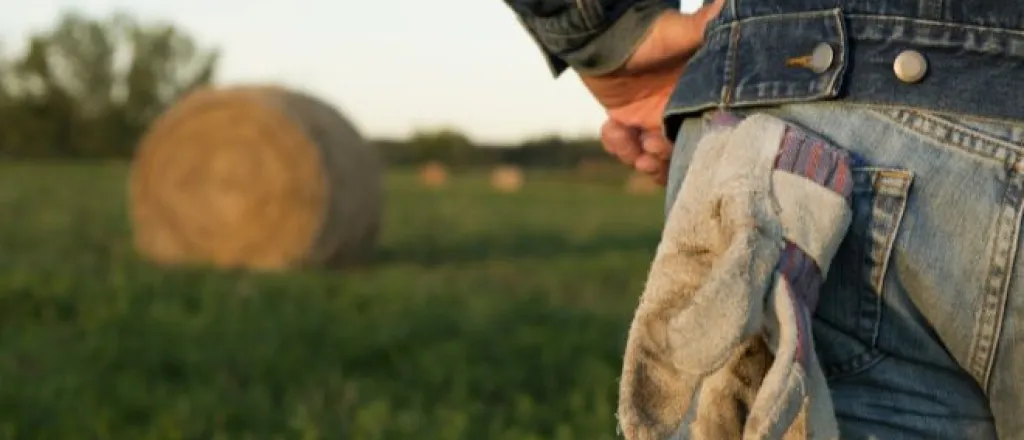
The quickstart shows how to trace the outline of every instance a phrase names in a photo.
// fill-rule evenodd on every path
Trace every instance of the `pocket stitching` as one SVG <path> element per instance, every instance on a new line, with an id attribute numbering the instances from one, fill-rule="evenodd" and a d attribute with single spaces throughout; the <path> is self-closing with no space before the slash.
<path id="1" fill-rule="evenodd" d="M 883 300 L 885 281 L 899 233 L 903 230 L 904 217 L 909 203 L 910 191 L 915 175 L 911 170 L 889 167 L 866 166 L 854 168 L 854 173 L 868 173 L 868 183 L 866 192 L 875 197 L 879 194 L 885 194 L 898 200 L 882 240 L 873 240 L 874 225 L 870 224 L 865 231 L 867 239 L 871 240 L 870 245 L 879 249 L 871 249 L 869 254 L 880 255 L 874 259 L 878 264 L 867 279 L 859 275 L 858 287 L 849 292 L 841 292 L 857 295 L 874 295 L 872 299 L 862 298 L 851 304 L 869 304 L 875 308 L 871 329 L 864 329 L 854 321 L 844 321 L 851 323 L 847 329 L 837 328 L 841 332 L 846 333 L 865 346 L 863 351 L 832 363 L 821 362 L 829 378 L 848 377 L 862 373 L 878 363 L 886 355 L 878 349 L 882 326 Z M 868 206 L 868 221 L 872 222 L 879 217 L 876 211 L 879 202 L 873 199 Z M 856 271 L 863 275 L 863 263 L 857 263 Z M 870 284 L 866 288 L 866 292 L 862 291 L 865 280 Z M 858 313 L 856 309 L 849 313 Z"/>
<path id="2" fill-rule="evenodd" d="M 873 349 L 877 349 L 881 328 L 883 304 L 883 293 L 885 285 L 885 277 L 888 272 L 897 236 L 901 230 L 909 198 L 910 187 L 914 177 L 912 171 L 897 169 L 880 170 L 878 176 L 880 183 L 886 180 L 894 180 L 898 185 L 886 185 L 886 189 L 896 191 L 890 195 L 897 198 L 899 204 L 894 211 L 894 217 L 883 241 L 882 255 L 879 259 L 879 265 L 877 269 L 876 279 L 872 280 L 872 288 L 876 297 L 876 305 L 877 309 L 871 344 Z M 876 209 L 873 203 L 872 210 Z"/>
<path id="3" fill-rule="evenodd" d="M 964 153 L 978 159 L 994 161 L 1000 163 L 1012 162 L 1024 152 L 1021 146 L 970 127 L 913 110 L 898 108 L 891 109 L 870 109 L 870 113 L 881 119 L 895 123 L 898 128 L 927 140 L 929 145 L 942 149 Z M 924 123 L 931 124 L 942 128 L 947 135 L 943 136 L 920 126 Z M 956 133 L 960 139 L 959 143 L 949 138 L 951 133 Z"/>

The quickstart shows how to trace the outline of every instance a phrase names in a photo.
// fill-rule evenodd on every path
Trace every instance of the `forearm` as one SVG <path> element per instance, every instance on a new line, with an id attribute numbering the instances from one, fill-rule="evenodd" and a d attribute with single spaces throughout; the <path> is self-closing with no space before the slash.
<path id="1" fill-rule="evenodd" d="M 597 75 L 610 72 L 623 65 L 647 33 L 655 18 L 665 11 L 671 9 L 679 10 L 679 0 L 504 0 L 540 48 L 548 63 L 553 75 L 557 76 L 569 67 L 584 75 Z"/>

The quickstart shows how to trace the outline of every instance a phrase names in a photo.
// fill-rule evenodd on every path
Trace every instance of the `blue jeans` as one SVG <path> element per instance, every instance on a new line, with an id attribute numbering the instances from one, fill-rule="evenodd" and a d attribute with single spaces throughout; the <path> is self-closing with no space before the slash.
<path id="1" fill-rule="evenodd" d="M 1024 124 L 983 123 L 900 109 L 817 103 L 747 110 L 772 114 L 807 128 L 866 159 L 867 165 L 855 171 L 854 219 L 828 273 L 813 324 L 815 347 L 827 376 L 844 439 L 1024 439 L 1024 279 L 1017 256 L 1024 205 Z M 706 120 L 692 117 L 683 123 L 672 160 L 667 199 L 674 200 Z"/>

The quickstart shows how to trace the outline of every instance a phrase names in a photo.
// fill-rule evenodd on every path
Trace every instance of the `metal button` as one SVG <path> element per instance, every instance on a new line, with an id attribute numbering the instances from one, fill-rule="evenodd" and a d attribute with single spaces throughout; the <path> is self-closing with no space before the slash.
<path id="1" fill-rule="evenodd" d="M 815 47 L 815 48 L 811 55 L 811 59 L 809 61 L 808 66 L 814 73 L 823 73 L 829 69 L 832 65 L 834 60 L 834 51 L 830 44 L 826 43 L 821 43 Z"/>
<path id="2" fill-rule="evenodd" d="M 834 60 L 834 51 L 829 43 L 819 43 L 811 54 L 787 59 L 785 63 L 787 67 L 805 68 L 820 74 L 825 72 L 832 67 Z"/>
<path id="3" fill-rule="evenodd" d="M 898 55 L 895 60 L 893 66 L 896 77 L 901 81 L 907 83 L 915 83 L 921 80 L 927 72 L 928 67 L 926 58 L 920 53 L 914 50 L 905 50 Z"/>

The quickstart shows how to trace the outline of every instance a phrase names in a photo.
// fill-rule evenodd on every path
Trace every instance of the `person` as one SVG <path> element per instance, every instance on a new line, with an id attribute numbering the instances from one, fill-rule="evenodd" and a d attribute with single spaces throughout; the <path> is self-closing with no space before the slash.
<path id="1" fill-rule="evenodd" d="M 803 127 L 860 156 L 866 163 L 856 169 L 852 225 L 826 277 L 814 319 L 814 343 L 829 383 L 843 439 L 1024 439 L 1024 313 L 1024 275 L 1018 255 L 1024 206 L 1024 16 L 1024 2 L 993 0 L 710 0 L 694 13 L 683 13 L 677 0 L 504 0 L 538 47 L 555 77 L 572 68 L 608 115 L 600 130 L 603 147 L 625 164 L 666 185 L 666 204 L 671 204 L 685 176 L 689 159 L 713 111 L 726 110 L 739 114 L 768 113 Z"/>

